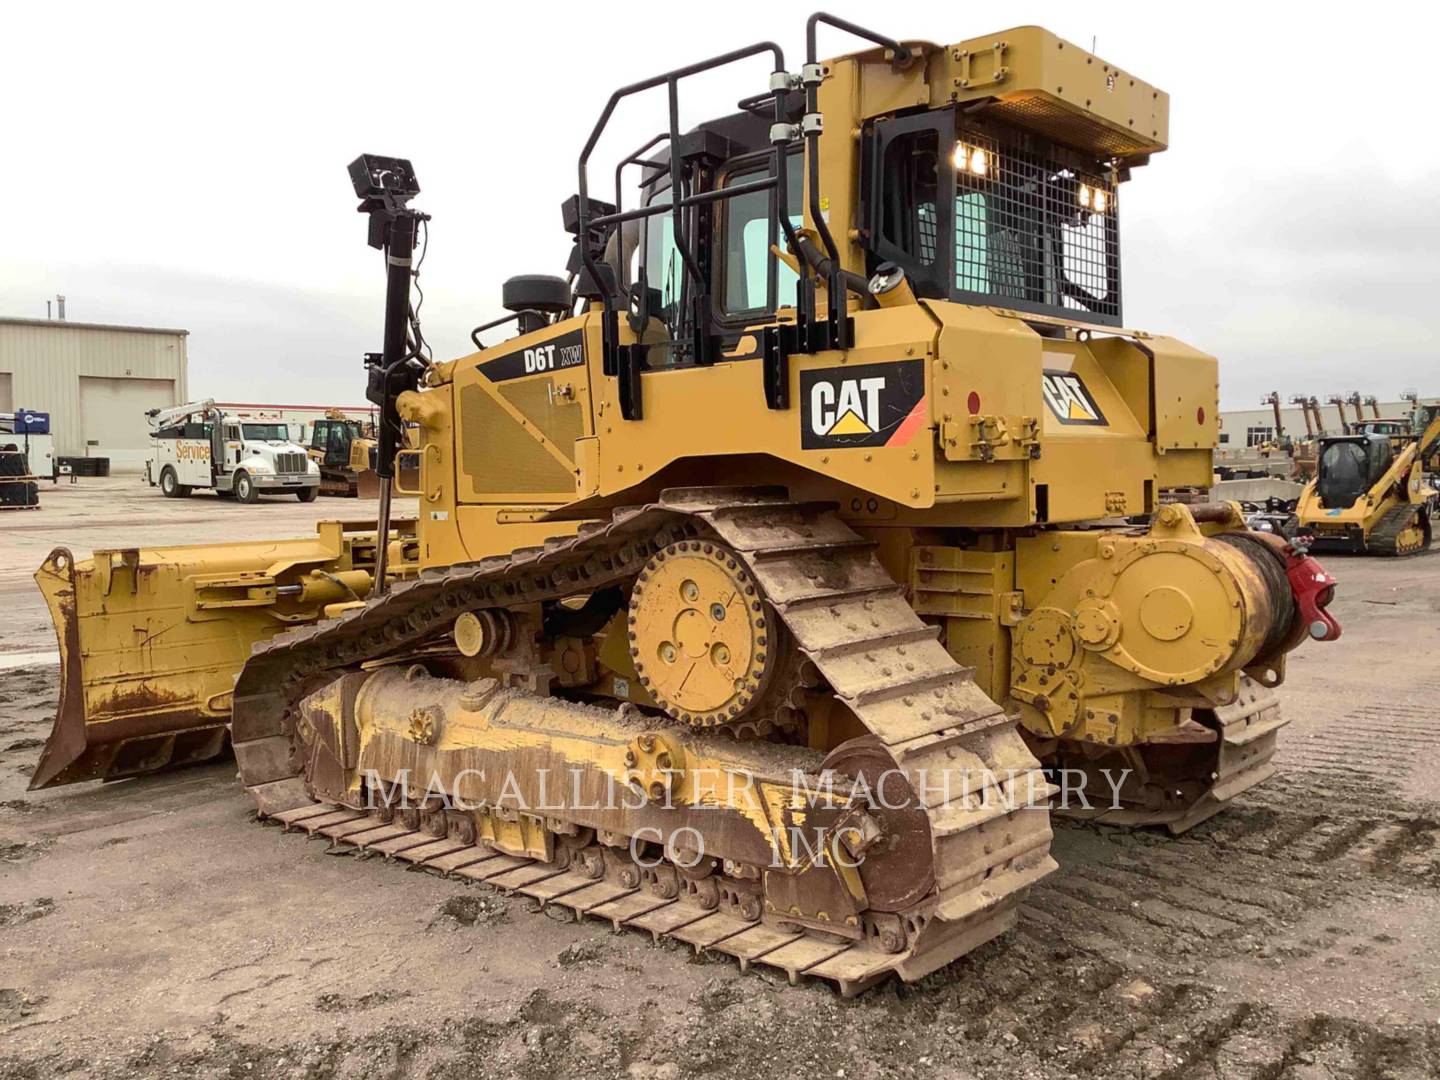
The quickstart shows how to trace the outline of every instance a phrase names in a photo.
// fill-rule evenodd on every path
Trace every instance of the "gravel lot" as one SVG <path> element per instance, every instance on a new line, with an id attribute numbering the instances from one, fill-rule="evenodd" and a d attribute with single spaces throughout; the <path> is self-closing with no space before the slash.
<path id="1" fill-rule="evenodd" d="M 1341 643 L 1304 646 L 1291 660 L 1278 777 L 1186 837 L 1061 824 L 1054 848 L 1063 869 L 1030 894 L 1017 930 L 914 986 L 889 985 L 849 1003 L 824 986 L 786 987 L 762 972 L 741 975 L 731 962 L 531 911 L 532 903 L 371 860 L 328 855 L 323 844 L 256 824 L 230 762 L 110 785 L 86 785 L 29 795 L 23 790 L 54 712 L 57 674 L 47 616 L 28 576 L 54 545 L 83 556 L 96 547 L 303 534 L 320 517 L 360 517 L 373 506 L 351 500 L 275 500 L 245 507 L 203 496 L 172 502 L 134 480 L 119 478 L 42 491 L 43 509 L 0 516 L 0 955 L 0 1076 L 597 1076 L 1035 1077 L 1308 1079 L 1440 1076 L 1440 738 L 1433 695 L 1440 669 L 1440 554 L 1397 561 L 1327 558 L 1340 580 Z"/>

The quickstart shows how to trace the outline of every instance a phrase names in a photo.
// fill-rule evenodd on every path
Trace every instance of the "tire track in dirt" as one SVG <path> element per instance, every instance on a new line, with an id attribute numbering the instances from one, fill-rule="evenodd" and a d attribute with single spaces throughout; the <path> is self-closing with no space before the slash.
<path id="1" fill-rule="evenodd" d="M 1176 954 L 1207 961 L 1248 954 L 1309 956 L 1316 945 L 1297 936 L 1305 916 L 1368 893 L 1378 884 L 1403 891 L 1440 886 L 1440 814 L 1399 794 L 1402 782 L 1440 746 L 1425 709 L 1372 706 L 1334 719 L 1314 737 L 1280 741 L 1280 775 L 1183 839 L 1101 829 L 1103 839 L 1072 825 L 1056 829 L 1062 873 L 1035 889 L 1021 917 L 1049 938 L 1088 950 L 1089 962 L 1105 971 L 1104 980 L 1087 983 L 1093 997 L 1083 1009 L 1068 1001 L 1039 1010 L 1050 1026 L 1043 1040 L 1022 1024 L 1018 1046 L 1055 1066 L 1057 1074 L 1086 1078 L 1157 1077 L 1166 1080 L 1224 1077 L 1289 1080 L 1322 1075 L 1357 1079 L 1440 1075 L 1440 1030 L 1434 1025 L 1381 1025 L 1323 1015 L 1289 1016 L 1259 1000 L 1234 1001 L 1186 977 Z M 1065 982 L 1077 977 L 1071 964 L 1061 964 L 1053 977 Z M 1002 1005 L 988 1015 L 1002 1024 L 1009 1016 Z"/>

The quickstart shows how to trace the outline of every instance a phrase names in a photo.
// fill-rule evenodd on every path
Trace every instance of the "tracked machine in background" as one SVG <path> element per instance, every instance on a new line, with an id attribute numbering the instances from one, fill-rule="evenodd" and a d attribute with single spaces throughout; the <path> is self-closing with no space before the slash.
<path id="1" fill-rule="evenodd" d="M 379 497 L 380 481 L 376 471 L 377 445 L 373 426 L 347 417 L 339 410 L 332 409 L 314 423 L 307 453 L 319 466 L 321 472 L 320 495 L 371 499 Z"/>
<path id="2" fill-rule="evenodd" d="M 1439 495 L 1424 467 L 1440 449 L 1440 406 L 1416 404 L 1407 425 L 1398 421 L 1381 419 L 1357 419 L 1345 436 L 1321 438 L 1316 477 L 1305 488 L 1296 507 L 1301 531 L 1314 549 L 1389 556 L 1413 555 L 1429 548 L 1433 533 L 1433 521 Z"/>
<path id="3" fill-rule="evenodd" d="M 1298 549 L 1245 528 L 1233 505 L 1156 506 L 1160 489 L 1208 484 L 1217 429 L 1216 360 L 1174 339 L 1123 326 L 1116 204 L 1121 183 L 1167 144 L 1167 95 L 1049 32 L 1027 26 L 946 46 L 894 40 L 826 15 L 813 16 L 798 73 L 766 42 L 635 83 L 613 94 L 583 151 L 564 225 L 576 240 L 567 278 L 512 278 L 505 295 L 517 336 L 436 364 L 408 307 L 417 232 L 427 227 L 408 162 L 361 157 L 350 171 L 389 269 L 384 355 L 370 368 L 369 398 L 381 408 L 376 472 L 388 481 L 406 422 L 419 430 L 420 519 L 398 536 L 384 483 L 378 525 L 212 563 L 207 549 L 103 552 L 78 567 L 58 551 L 38 575 L 60 629 L 65 678 L 59 726 L 37 782 L 139 771 L 202 710 L 210 730 L 225 711 L 244 783 L 264 817 L 394 857 L 856 991 L 892 973 L 916 979 L 1005 929 L 1027 887 L 1052 870 L 1045 766 L 1109 820 L 1186 829 L 1271 773 L 1285 655 L 1307 636 L 1335 638 L 1330 578 Z M 660 134 L 620 160 L 611 202 L 591 194 L 591 160 L 616 108 L 648 90 L 668 99 Z M 677 103 L 689 77 L 741 62 L 772 74 L 733 114 L 682 132 Z M 861 38 L 865 50 L 822 63 L 815 39 L 825 25 Z"/>

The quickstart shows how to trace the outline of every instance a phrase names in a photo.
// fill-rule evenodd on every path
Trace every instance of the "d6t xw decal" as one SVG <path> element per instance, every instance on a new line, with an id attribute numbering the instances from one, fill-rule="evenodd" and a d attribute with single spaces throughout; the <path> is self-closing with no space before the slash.
<path id="1" fill-rule="evenodd" d="M 518 349 L 478 364 L 476 368 L 492 382 L 506 381 L 540 373 L 557 371 L 582 365 L 585 360 L 583 332 L 577 330 L 531 347 Z"/>

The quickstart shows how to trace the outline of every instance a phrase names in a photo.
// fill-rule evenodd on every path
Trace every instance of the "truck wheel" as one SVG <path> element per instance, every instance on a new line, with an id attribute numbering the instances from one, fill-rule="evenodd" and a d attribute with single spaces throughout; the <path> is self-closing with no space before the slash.
<path id="1" fill-rule="evenodd" d="M 174 469 L 168 466 L 161 471 L 160 486 L 163 494 L 167 497 L 176 498 L 189 496 L 191 490 L 189 486 L 180 484 Z"/>
<path id="2" fill-rule="evenodd" d="M 308 487 L 297 490 L 296 495 L 298 500 L 303 503 L 309 503 L 316 499 L 318 492 L 318 486 L 316 487 Z"/>
<path id="3" fill-rule="evenodd" d="M 253 481 L 247 472 L 240 471 L 235 474 L 233 485 L 233 490 L 236 498 L 242 503 L 255 503 L 258 499 L 258 491 Z"/>

